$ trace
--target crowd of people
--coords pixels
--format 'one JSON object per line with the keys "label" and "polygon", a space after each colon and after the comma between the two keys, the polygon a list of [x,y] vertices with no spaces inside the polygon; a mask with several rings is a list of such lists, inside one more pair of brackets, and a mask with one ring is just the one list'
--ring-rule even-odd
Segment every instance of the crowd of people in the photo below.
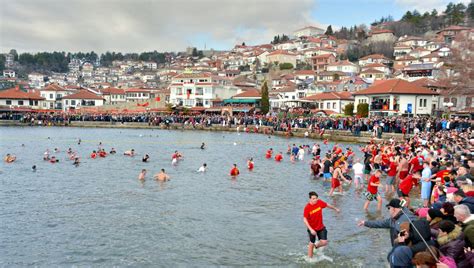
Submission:
{"label": "crowd of people", "polygon": [[[342,194],[354,185],[356,191],[362,192],[365,199],[361,209],[368,210],[374,200],[378,211],[382,209],[384,200],[380,193],[389,201],[385,204],[390,216],[381,220],[361,220],[357,225],[372,228],[389,228],[392,248],[386,255],[391,267],[474,267],[474,185],[474,133],[470,121],[463,119],[448,119],[387,117],[361,118],[353,117],[339,118],[317,117],[265,116],[240,114],[235,116],[207,115],[160,115],[152,114],[130,115],[71,115],[59,114],[23,114],[21,118],[12,119],[27,123],[46,125],[50,122],[92,121],[129,122],[140,122],[156,125],[164,124],[203,125],[208,126],[216,124],[249,131],[252,126],[257,133],[260,126],[271,126],[274,130],[287,131],[303,128],[310,132],[332,129],[351,131],[356,135],[362,131],[371,131],[375,133],[392,132],[410,134],[400,141],[376,139],[360,147],[360,153],[337,144],[325,153],[319,143],[312,145],[288,146],[287,154],[290,162],[303,161],[306,155],[311,155],[310,170],[314,179],[330,181],[329,199],[336,194]],[[316,192],[311,191],[303,214],[304,222],[309,236],[308,257],[313,257],[314,251],[328,245],[328,232],[323,222],[323,208],[330,208],[339,213],[340,209],[321,200]],[[266,159],[280,162],[284,160],[283,152],[279,151],[274,154],[273,148],[269,148],[264,155]],[[98,148],[90,154],[90,158],[107,157],[107,153],[100,143]],[[159,181],[168,181],[171,177],[162,169],[153,177]],[[176,150],[171,157],[171,164],[176,165],[184,156]],[[77,154],[70,149],[66,152],[77,167],[80,162]],[[229,173],[233,178],[242,174],[234,163]],[[46,150],[43,160],[57,163],[57,159]],[[138,176],[138,180],[146,180],[147,169],[142,169]],[[250,157],[247,161],[247,169],[252,170],[256,166]],[[124,156],[134,157],[136,152],[132,149],[124,152]],[[205,173],[208,165],[204,163],[197,171]],[[3,160],[10,163],[14,156],[8,154]],[[146,153],[141,160],[148,163],[150,156]],[[203,142],[199,148],[203,150],[207,147]],[[109,154],[115,154],[113,147]]]}
{"label": "crowd of people", "polygon": [[330,129],[351,131],[354,135],[358,135],[362,132],[370,131],[379,136],[383,133],[392,133],[415,134],[426,131],[456,130],[461,131],[471,128],[471,120],[464,118],[456,118],[448,119],[424,117],[413,117],[409,118],[396,116],[390,117],[372,117],[368,118],[348,117],[341,117],[337,118],[306,115],[307,116],[285,113],[264,115],[243,113],[232,115],[208,114],[186,115],[177,113],[167,114],[148,113],[128,114],[106,113],[99,114],[95,113],[75,113],[57,112],[55,113],[6,113],[0,114],[0,120],[14,120],[32,125],[67,125],[74,121],[109,122],[113,124],[130,122],[145,123],[155,126],[162,124],[168,126],[172,124],[180,124],[194,126],[199,125],[204,126],[219,125],[231,127],[240,126],[266,126],[271,127],[276,131],[290,131],[294,129],[307,129],[311,132],[319,132]]}
{"label": "crowd of people", "polygon": [[[363,195],[366,199],[363,208],[368,211],[370,202],[377,201],[377,210],[381,210],[383,201],[380,195],[382,191],[390,201],[386,204],[390,217],[382,220],[361,220],[357,225],[372,228],[386,228],[390,230],[390,238],[392,249],[388,254],[387,260],[392,267],[474,267],[474,185],[474,133],[471,129],[461,130],[445,130],[437,131],[422,131],[402,142],[392,141],[372,141],[360,149],[364,157],[358,159],[350,149],[344,150],[337,145],[329,152],[322,156],[318,145],[314,145],[312,151],[314,156],[310,166],[313,175],[331,181],[330,196],[336,191],[342,192],[342,184],[352,185],[353,180],[357,190],[363,189]],[[309,201],[304,210],[304,222],[308,230],[309,238],[309,257],[313,257],[313,249],[327,245],[327,231],[322,220],[322,210],[327,207],[337,209],[320,200],[317,193],[309,192]],[[415,206],[412,199],[421,200]],[[316,235],[320,241],[315,241]],[[346,175],[352,174],[353,178]]]}

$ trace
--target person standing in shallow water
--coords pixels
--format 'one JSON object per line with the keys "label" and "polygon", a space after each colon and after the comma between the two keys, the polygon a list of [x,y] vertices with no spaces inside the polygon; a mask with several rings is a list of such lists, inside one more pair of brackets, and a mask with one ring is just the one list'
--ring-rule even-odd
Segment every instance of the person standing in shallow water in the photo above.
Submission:
{"label": "person standing in shallow water", "polygon": [[[309,237],[308,254],[308,258],[313,258],[313,250],[327,245],[328,244],[327,235],[327,231],[325,226],[323,222],[323,217],[322,210],[327,207],[336,211],[337,212],[341,212],[338,208],[326,203],[318,198],[318,194],[315,191],[309,192],[309,201],[304,209],[304,216],[303,220],[306,226]],[[318,241],[316,241],[316,236],[318,237]]]}

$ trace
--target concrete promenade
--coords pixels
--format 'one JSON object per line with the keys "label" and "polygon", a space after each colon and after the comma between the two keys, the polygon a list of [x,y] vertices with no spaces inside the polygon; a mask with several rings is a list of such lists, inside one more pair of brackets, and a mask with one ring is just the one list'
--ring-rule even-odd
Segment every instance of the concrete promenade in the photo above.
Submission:
{"label": "concrete promenade", "polygon": [[[122,128],[145,129],[168,129],[188,131],[194,131],[198,130],[203,131],[222,131],[237,132],[237,127],[233,126],[233,127],[218,125],[213,125],[208,127],[200,125],[192,126],[193,125],[171,124],[168,127],[163,123],[158,126],[149,125],[148,123],[132,122],[126,122],[124,123],[118,122],[84,121],[73,121],[68,125],[62,125],[58,127],[74,127],[97,128]],[[326,130],[324,135],[322,137],[317,133],[310,133],[308,138],[313,139],[322,140],[327,139],[328,141],[341,142],[362,143],[366,143],[373,139],[372,136],[372,132],[361,132],[360,136],[354,136],[350,131],[340,130]],[[267,135],[271,135],[287,137],[296,137],[304,138],[306,129],[292,129],[292,132],[290,136],[286,132],[280,131],[274,131],[273,134],[269,134],[272,128],[264,126],[259,127],[259,134],[264,134],[267,128]],[[11,120],[0,120],[0,126],[40,127],[46,127],[44,126],[29,126],[29,124]],[[398,133],[383,133],[382,139],[374,139],[376,141],[388,140],[392,138],[397,141],[403,140],[403,135]],[[253,134],[254,126],[249,124],[250,132]],[[240,132],[244,132],[244,126],[240,126]]]}

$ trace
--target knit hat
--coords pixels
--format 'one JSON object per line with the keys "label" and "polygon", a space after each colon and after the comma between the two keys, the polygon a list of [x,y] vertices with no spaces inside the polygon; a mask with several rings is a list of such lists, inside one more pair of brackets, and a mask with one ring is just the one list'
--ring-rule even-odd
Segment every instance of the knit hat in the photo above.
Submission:
{"label": "knit hat", "polygon": [[455,228],[455,224],[448,220],[444,220],[439,223],[439,227],[441,231],[448,233],[452,232]]}

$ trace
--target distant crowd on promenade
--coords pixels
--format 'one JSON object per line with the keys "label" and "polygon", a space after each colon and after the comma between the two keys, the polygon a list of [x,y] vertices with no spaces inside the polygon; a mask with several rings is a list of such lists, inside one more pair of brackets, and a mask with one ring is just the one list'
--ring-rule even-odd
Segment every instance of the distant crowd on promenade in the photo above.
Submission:
{"label": "distant crowd on promenade", "polygon": [[145,113],[137,114],[85,113],[77,114],[60,112],[62,113],[8,113],[0,114],[0,120],[13,120],[32,125],[65,125],[75,121],[102,122],[109,122],[113,124],[133,122],[140,122],[155,126],[161,125],[180,124],[194,126],[207,126],[218,125],[230,127],[241,126],[247,127],[252,126],[257,129],[262,126],[272,127],[273,131],[281,131],[290,132],[295,129],[306,129],[313,133],[322,133],[326,130],[342,130],[351,131],[354,135],[358,135],[362,132],[370,131],[379,136],[383,133],[391,133],[414,134],[427,131],[456,130],[460,131],[470,129],[473,123],[468,119],[458,118],[449,119],[422,117],[414,117],[410,118],[393,116],[389,117],[382,117],[376,116],[368,118],[348,117],[333,118],[331,117],[309,116],[304,117],[290,114],[256,115],[243,114],[231,115],[193,115]]}

